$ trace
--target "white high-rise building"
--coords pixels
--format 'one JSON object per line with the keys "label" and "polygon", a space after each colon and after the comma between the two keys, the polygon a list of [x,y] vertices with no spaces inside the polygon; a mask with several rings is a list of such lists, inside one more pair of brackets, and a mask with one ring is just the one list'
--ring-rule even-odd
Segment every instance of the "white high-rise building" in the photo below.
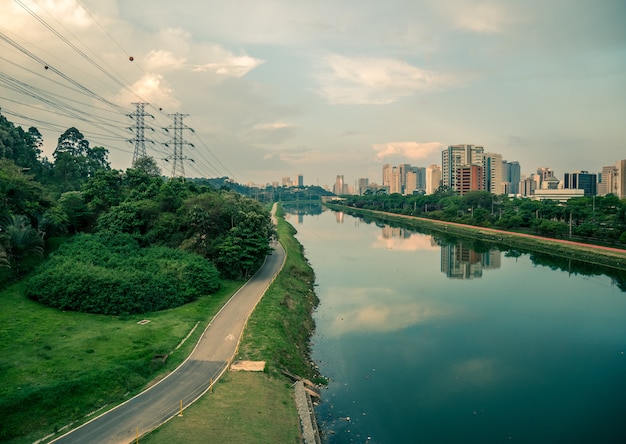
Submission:
{"label": "white high-rise building", "polygon": [[467,144],[449,146],[442,151],[442,185],[456,191],[456,179],[457,171],[460,167],[472,165],[483,167],[484,151],[484,147]]}
{"label": "white high-rise building", "polygon": [[413,192],[417,190],[417,178],[418,180],[417,172],[413,171],[407,171],[405,177],[405,182],[404,193],[402,194],[409,195],[413,194]]}
{"label": "white high-rise building", "polygon": [[502,156],[501,154],[493,153],[485,153],[484,156],[483,168],[484,176],[484,185],[486,190],[493,194],[500,195],[504,193],[504,189],[503,185],[504,181]]}
{"label": "white high-rise building", "polygon": [[434,164],[426,168],[426,181],[425,190],[426,194],[433,194],[438,190],[441,185],[442,177],[441,167]]}

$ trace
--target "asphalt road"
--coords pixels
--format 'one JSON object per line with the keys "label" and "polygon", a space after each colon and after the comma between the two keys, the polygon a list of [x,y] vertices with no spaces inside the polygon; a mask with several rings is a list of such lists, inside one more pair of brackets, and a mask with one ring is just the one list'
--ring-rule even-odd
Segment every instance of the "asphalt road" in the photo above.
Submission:
{"label": "asphalt road", "polygon": [[285,253],[281,245],[277,243],[262,267],[224,306],[205,330],[201,338],[188,359],[173,372],[157,384],[124,403],[51,442],[58,443],[85,443],[126,444],[154,429],[179,413],[181,399],[184,408],[196,400],[209,389],[211,381],[216,382],[226,369],[233,358],[247,319],[284,263]]}

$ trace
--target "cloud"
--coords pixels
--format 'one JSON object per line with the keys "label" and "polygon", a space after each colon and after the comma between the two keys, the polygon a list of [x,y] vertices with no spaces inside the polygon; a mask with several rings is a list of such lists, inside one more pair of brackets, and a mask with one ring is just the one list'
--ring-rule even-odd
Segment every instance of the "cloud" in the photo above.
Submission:
{"label": "cloud", "polygon": [[432,236],[428,236],[419,234],[413,234],[404,230],[405,229],[388,227],[381,230],[381,233],[376,237],[376,241],[371,246],[377,249],[391,249],[399,251],[440,251],[441,247],[437,245]]}
{"label": "cloud", "polygon": [[181,68],[185,62],[185,57],[176,57],[172,52],[165,50],[152,50],[146,55],[145,68],[150,71],[159,71],[177,69]]}
{"label": "cloud", "polygon": [[400,330],[409,326],[422,324],[434,319],[447,318],[455,315],[454,311],[447,308],[442,304],[430,302],[424,303],[410,299],[387,288],[332,288],[328,290],[330,294],[341,294],[341,300],[334,301],[335,315],[329,320],[330,324],[326,329],[331,335],[340,336],[353,332],[390,332]]}
{"label": "cloud", "polygon": [[196,72],[202,72],[209,71],[223,76],[240,78],[244,76],[250,71],[264,63],[266,61],[246,55],[248,54],[236,55],[229,53],[225,54],[220,54],[219,60],[193,66],[192,70]]}
{"label": "cloud", "polygon": [[131,86],[133,93],[123,90],[114,97],[113,101],[121,106],[126,107],[131,103],[137,100],[137,96],[150,103],[154,103],[174,109],[180,106],[179,101],[174,98],[174,92],[163,79],[162,75],[154,74],[146,74]]}
{"label": "cloud", "polygon": [[453,83],[452,76],[415,67],[401,60],[388,58],[358,57],[352,58],[335,54],[330,54],[322,58],[322,64],[327,71],[319,74],[315,77],[319,85],[319,94],[332,104],[389,104],[411,95],[417,91],[433,91],[438,90]]}
{"label": "cloud", "polygon": [[252,127],[253,130],[268,130],[266,131],[277,130],[291,127],[293,126],[284,122],[273,122],[275,123],[271,123],[257,124]]}
{"label": "cloud", "polygon": [[512,16],[506,12],[499,2],[492,2],[484,1],[478,3],[474,1],[464,0],[456,0],[458,1],[438,2],[438,7],[442,8],[442,13],[450,19],[455,27],[465,30],[477,33],[489,34],[502,32],[513,20]]}
{"label": "cloud", "polygon": [[381,160],[391,156],[399,156],[408,159],[415,159],[417,160],[426,158],[432,154],[440,151],[446,146],[440,142],[428,142],[424,143],[416,142],[390,142],[383,144],[375,144],[371,146],[377,152],[376,157],[377,160]]}

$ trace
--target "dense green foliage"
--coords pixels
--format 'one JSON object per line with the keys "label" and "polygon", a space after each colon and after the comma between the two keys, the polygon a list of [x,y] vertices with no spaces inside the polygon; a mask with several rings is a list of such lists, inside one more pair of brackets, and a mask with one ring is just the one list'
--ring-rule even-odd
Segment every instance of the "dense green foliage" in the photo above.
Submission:
{"label": "dense green foliage", "polygon": [[117,235],[110,238],[95,235],[81,234],[59,248],[27,283],[26,294],[29,298],[59,309],[111,315],[132,314],[155,311],[178,306],[214,292],[219,288],[219,273],[213,265],[198,255],[164,247],[140,248],[138,242],[129,235]]}
{"label": "dense green foliage", "polygon": [[[111,169],[107,159],[108,151],[105,147],[91,147],[79,129],[70,128],[59,137],[51,162],[40,157],[41,137],[35,129],[25,132],[2,117],[0,121],[0,198],[4,205],[0,205],[0,285],[32,273],[28,297],[57,308],[98,313],[134,313],[157,310],[178,305],[215,290],[218,271],[223,277],[236,279],[248,276],[261,264],[269,249],[269,243],[274,234],[269,212],[261,203],[224,187],[218,191],[200,180],[164,179],[154,160],[148,157],[139,159],[126,172]],[[69,243],[46,260],[59,238]],[[33,271],[43,261],[41,268]]]}
{"label": "dense green foliage", "polygon": [[571,238],[593,243],[626,244],[626,200],[620,200],[614,195],[573,198],[564,203],[552,201],[539,201],[528,198],[515,198],[504,195],[497,196],[485,191],[474,191],[461,196],[449,191],[442,190],[431,195],[404,196],[399,194],[370,194],[362,196],[346,196],[345,205],[357,208],[376,210],[473,225],[516,231],[530,232],[548,237],[561,238]]}

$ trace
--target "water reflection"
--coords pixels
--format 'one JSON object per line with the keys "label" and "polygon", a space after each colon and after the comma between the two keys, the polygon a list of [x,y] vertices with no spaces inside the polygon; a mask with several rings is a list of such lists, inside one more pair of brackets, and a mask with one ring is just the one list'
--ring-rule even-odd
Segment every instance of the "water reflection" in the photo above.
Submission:
{"label": "water reflection", "polygon": [[435,251],[439,249],[439,246],[433,237],[419,234],[405,228],[399,227],[384,226],[381,229],[380,235],[376,236],[376,239],[372,246],[373,248],[392,249],[403,251],[431,250]]}
{"label": "water reflection", "polygon": [[408,294],[400,293],[394,289],[385,287],[374,288],[370,287],[355,288],[337,287],[330,287],[327,291],[327,295],[339,295],[332,301],[333,313],[331,319],[320,321],[325,324],[325,331],[330,335],[336,337],[352,333],[377,332],[390,332],[400,330],[409,326],[419,325],[440,318],[449,318],[455,314],[454,309],[439,301],[421,301]]}
{"label": "water reflection", "polygon": [[327,444],[351,442],[393,443],[398,442],[479,443],[496,442],[626,442],[623,420],[626,416],[622,393],[626,392],[624,349],[626,300],[604,275],[612,276],[614,283],[621,282],[617,271],[560,258],[520,251],[499,244],[418,231],[406,224],[388,225],[374,221],[352,220],[347,212],[338,219],[336,214],[328,213],[305,219],[297,235],[316,274],[316,290],[321,302],[315,314],[316,332],[312,340],[312,357],[330,382],[315,412]]}
{"label": "water reflection", "polygon": [[498,249],[493,249],[486,252],[478,252],[474,250],[461,240],[455,244],[441,245],[441,270],[448,278],[455,279],[472,279],[482,277],[483,270],[499,269],[501,265],[501,253]]}

